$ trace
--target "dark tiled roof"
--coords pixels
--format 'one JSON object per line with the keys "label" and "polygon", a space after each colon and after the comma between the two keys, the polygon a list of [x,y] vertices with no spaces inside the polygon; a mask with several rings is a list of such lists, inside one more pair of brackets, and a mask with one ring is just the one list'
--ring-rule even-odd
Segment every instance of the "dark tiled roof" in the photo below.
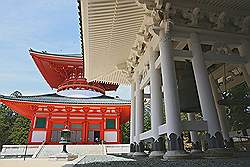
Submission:
{"label": "dark tiled roof", "polygon": [[30,50],[28,51],[39,54],[40,55],[46,56],[61,57],[76,58],[82,58],[82,55],[80,54],[57,54],[49,53],[45,51],[41,51],[40,53],[40,51],[36,51],[30,48]]}
{"label": "dark tiled roof", "polygon": [[35,102],[54,103],[73,104],[130,104],[130,101],[112,97],[104,95],[95,97],[87,98],[78,98],[62,96],[55,93],[56,94],[49,94],[34,96],[22,96],[18,97],[6,96],[0,96],[0,98],[8,100],[12,100],[26,102]]}

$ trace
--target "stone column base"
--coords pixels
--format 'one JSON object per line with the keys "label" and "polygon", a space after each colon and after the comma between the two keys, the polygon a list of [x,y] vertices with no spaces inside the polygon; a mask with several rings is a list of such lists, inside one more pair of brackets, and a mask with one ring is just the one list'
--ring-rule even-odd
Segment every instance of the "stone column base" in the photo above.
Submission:
{"label": "stone column base", "polygon": [[165,151],[164,140],[162,137],[159,137],[156,141],[153,137],[152,148],[152,150],[149,156],[149,158],[162,158],[165,152],[164,149]]}
{"label": "stone column base", "polygon": [[204,152],[198,149],[192,149],[190,153],[191,158],[193,159],[198,158],[202,158],[204,156]]}
{"label": "stone column base", "polygon": [[207,149],[209,150],[205,151],[204,157],[207,158],[228,158],[233,157],[233,151],[231,149],[219,148],[210,148],[212,149]]}
{"label": "stone column base", "polygon": [[130,152],[126,155],[132,157],[135,152]]}
{"label": "stone column base", "polygon": [[147,156],[148,155],[144,152],[136,152],[133,154],[133,158],[143,158]]}
{"label": "stone column base", "polygon": [[190,153],[193,154],[199,154],[203,153],[201,150],[197,149],[192,149]]}
{"label": "stone column base", "polygon": [[182,150],[171,150],[173,151],[168,151],[164,154],[163,158],[167,160],[182,159],[190,159],[190,156],[186,151]]}
{"label": "stone column base", "polygon": [[149,156],[149,158],[160,158],[161,159],[163,157],[164,153],[164,151],[152,151]]}
{"label": "stone column base", "polygon": [[135,154],[136,148],[136,143],[130,143],[130,153],[126,154],[129,156],[133,156],[134,152]]}

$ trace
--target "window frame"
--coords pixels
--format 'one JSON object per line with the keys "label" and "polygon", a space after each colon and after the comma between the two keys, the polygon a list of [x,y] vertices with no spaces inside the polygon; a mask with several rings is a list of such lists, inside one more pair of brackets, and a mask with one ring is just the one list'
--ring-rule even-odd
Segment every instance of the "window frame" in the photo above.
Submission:
{"label": "window frame", "polygon": [[[46,129],[47,127],[47,117],[36,117],[35,120],[34,125],[34,129]],[[37,127],[37,124],[39,119],[45,119],[44,127]]]}
{"label": "window frame", "polygon": [[[114,118],[107,118],[105,122],[105,129],[110,130],[112,130],[117,129],[116,124],[116,119]],[[109,120],[113,120],[114,122],[114,124],[112,128],[109,128],[108,126],[108,122]]]}

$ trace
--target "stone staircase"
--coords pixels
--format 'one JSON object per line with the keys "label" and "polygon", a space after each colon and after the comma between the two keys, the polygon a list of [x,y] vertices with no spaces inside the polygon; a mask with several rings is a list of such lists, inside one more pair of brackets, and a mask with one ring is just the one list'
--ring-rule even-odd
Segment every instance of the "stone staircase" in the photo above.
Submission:
{"label": "stone staircase", "polygon": [[[102,145],[68,145],[67,147],[67,151],[70,153],[75,154],[79,156],[87,155],[106,155],[106,151]],[[39,153],[36,157],[37,158],[46,158],[52,156],[61,152],[62,152],[62,145],[44,145],[41,149]]]}
{"label": "stone staircase", "polygon": [[39,145],[4,145],[1,152],[0,153],[0,158],[20,158],[25,156],[26,157],[32,157],[35,153],[39,147]]}
{"label": "stone staircase", "polygon": [[[1,153],[0,151],[0,158],[20,158],[26,156],[24,157],[35,158],[47,158],[54,155],[58,154],[62,152],[62,145],[11,145],[4,145],[2,151]],[[67,150],[68,152],[79,156],[90,155],[97,155],[118,154],[125,154],[129,153],[129,148],[130,148],[129,144],[107,144],[103,145],[69,145],[67,146]]]}

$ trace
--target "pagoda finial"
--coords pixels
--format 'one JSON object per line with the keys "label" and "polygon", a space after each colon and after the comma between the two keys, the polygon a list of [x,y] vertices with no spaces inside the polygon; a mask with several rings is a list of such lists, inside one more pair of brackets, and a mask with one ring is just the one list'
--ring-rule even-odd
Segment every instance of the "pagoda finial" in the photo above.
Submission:
{"label": "pagoda finial", "polygon": [[14,97],[21,97],[22,95],[22,93],[18,91],[16,91],[10,94],[12,95],[9,96]]}

